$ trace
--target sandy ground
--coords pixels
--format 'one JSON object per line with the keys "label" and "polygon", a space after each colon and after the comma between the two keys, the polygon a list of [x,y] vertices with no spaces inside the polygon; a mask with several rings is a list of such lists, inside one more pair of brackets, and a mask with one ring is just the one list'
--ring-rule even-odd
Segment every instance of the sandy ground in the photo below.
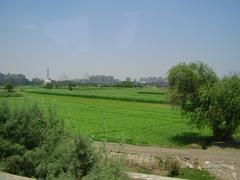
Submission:
{"label": "sandy ground", "polygon": [[[205,150],[201,149],[197,149],[187,148],[183,149],[173,148],[158,147],[148,146],[141,146],[125,144],[112,143],[108,143],[95,142],[94,144],[97,148],[101,147],[105,147],[107,154],[114,157],[123,157],[128,160],[129,164],[133,164],[137,167],[140,166],[151,170],[152,174],[163,175],[159,171],[159,166],[157,162],[158,157],[162,158],[173,155],[178,157],[183,167],[197,168],[206,170],[212,174],[218,179],[225,180],[240,180],[240,149],[228,148],[224,148],[216,146],[212,146]],[[194,166],[196,162],[197,166]]]}
{"label": "sandy ground", "polygon": [[[161,147],[145,146],[141,146],[125,144],[111,143],[107,142],[105,144],[106,148],[108,151],[117,152],[122,152],[140,154],[145,154],[154,155],[165,154],[182,155],[187,157],[188,156],[194,159],[198,159],[202,161],[228,161],[240,163],[240,150],[236,149],[228,148],[222,149],[224,148],[212,147],[205,150],[199,149],[189,149],[191,148],[185,149],[169,148]],[[104,144],[100,142],[95,142],[94,144],[98,147],[103,145]]]}

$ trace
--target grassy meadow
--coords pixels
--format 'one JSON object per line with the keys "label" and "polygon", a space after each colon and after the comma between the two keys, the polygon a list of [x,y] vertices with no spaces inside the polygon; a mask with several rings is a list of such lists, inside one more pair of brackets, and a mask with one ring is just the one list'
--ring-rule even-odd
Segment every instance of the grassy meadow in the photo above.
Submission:
{"label": "grassy meadow", "polygon": [[[66,125],[72,132],[85,134],[95,140],[115,142],[144,145],[157,145],[171,147],[182,147],[193,143],[205,141],[210,135],[209,130],[200,131],[189,126],[188,119],[182,117],[178,109],[174,108],[167,104],[167,89],[141,88],[131,88],[121,89],[117,88],[91,89],[78,89],[71,91],[67,89],[35,89],[26,89],[24,93],[24,97],[9,97],[8,99],[11,103],[16,104],[21,103],[23,100],[29,102],[38,102],[44,108],[51,106],[55,106],[59,115],[66,121]],[[145,99],[150,100],[159,99],[166,101],[162,103],[156,103],[144,102]],[[126,101],[122,99],[120,100],[112,98],[103,98],[106,97],[116,97],[129,98]],[[88,93],[88,96],[93,95],[91,98],[82,96],[80,95]],[[137,102],[136,97],[144,101]],[[101,98],[92,98],[96,96],[101,96]]]}
{"label": "grassy meadow", "polygon": [[69,89],[58,89],[50,90],[42,88],[34,89],[26,89],[27,92],[30,92],[36,94],[55,95],[68,96],[81,97],[99,99],[121,100],[122,101],[144,102],[155,103],[168,103],[167,90],[168,89],[150,88],[152,87],[144,88],[123,88],[95,87],[79,87],[72,91],[67,90]]}

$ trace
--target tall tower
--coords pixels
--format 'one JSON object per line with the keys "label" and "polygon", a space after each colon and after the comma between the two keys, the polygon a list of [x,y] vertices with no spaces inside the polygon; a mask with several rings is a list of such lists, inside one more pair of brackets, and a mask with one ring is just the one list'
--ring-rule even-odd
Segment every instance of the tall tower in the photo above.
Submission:
{"label": "tall tower", "polygon": [[49,79],[49,68],[47,68],[47,79]]}

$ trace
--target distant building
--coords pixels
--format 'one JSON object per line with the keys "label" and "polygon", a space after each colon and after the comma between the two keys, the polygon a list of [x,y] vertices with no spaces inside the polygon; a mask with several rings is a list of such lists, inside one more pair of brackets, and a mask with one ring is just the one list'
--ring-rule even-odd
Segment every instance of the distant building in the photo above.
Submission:
{"label": "distant building", "polygon": [[168,85],[167,80],[167,79],[160,77],[144,77],[140,78],[139,82],[142,84],[153,85],[164,87]]}
{"label": "distant building", "polygon": [[97,75],[93,75],[91,76],[90,76],[88,80],[90,83],[102,84],[111,85],[109,84],[114,84],[118,82],[119,82],[116,78],[115,80],[113,76]]}
{"label": "distant building", "polygon": [[130,77],[126,77],[126,79],[125,80],[129,82],[131,81],[131,78]]}

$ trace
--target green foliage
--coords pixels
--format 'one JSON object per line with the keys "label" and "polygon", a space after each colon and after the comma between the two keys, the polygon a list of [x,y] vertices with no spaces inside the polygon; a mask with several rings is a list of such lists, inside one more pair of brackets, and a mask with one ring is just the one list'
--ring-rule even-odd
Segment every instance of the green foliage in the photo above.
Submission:
{"label": "green foliage", "polygon": [[213,87],[206,87],[201,90],[200,95],[200,102],[201,106],[197,108],[193,114],[192,119],[194,123],[201,127],[209,126],[213,131],[214,137],[221,140],[226,140],[231,138],[233,134],[239,130],[240,122],[240,78],[236,76],[228,76],[224,78],[224,79],[213,85]]}
{"label": "green foliage", "polygon": [[8,83],[8,85],[7,83],[4,87],[4,91],[5,90],[8,92],[13,92],[14,88],[14,86],[13,85]]}
{"label": "green foliage", "polygon": [[13,74],[7,73],[9,74],[4,74],[0,73],[0,85],[3,85],[9,83],[7,84],[11,84],[15,86],[22,85],[26,85],[30,84],[30,81],[24,76],[26,75],[20,74]]}
{"label": "green foliage", "polygon": [[36,77],[37,78],[33,78],[31,82],[31,85],[36,86],[40,86],[44,84],[44,81],[43,80]]}
{"label": "green foliage", "polygon": [[235,132],[239,129],[240,121],[240,82],[239,77],[235,76],[225,78],[219,81],[214,73],[211,68],[204,64],[200,63],[189,63],[191,64],[180,63],[169,70],[168,78],[171,91],[171,97],[173,102],[181,107],[181,108],[186,114],[190,113],[193,124],[200,128],[204,127],[209,126],[213,133],[214,137],[220,140],[225,140],[230,139]]}
{"label": "green foliage", "polygon": [[71,91],[74,89],[72,88],[76,86],[76,84],[72,82],[68,82],[68,89]]}
{"label": "green foliage", "polygon": [[181,178],[195,180],[214,180],[215,178],[214,176],[210,175],[207,171],[194,169],[187,168],[183,168],[183,170],[182,168],[178,177]]}
{"label": "green foliage", "polygon": [[90,171],[93,167],[94,164],[96,160],[96,157],[93,156],[93,151],[90,145],[88,140],[83,138],[79,136],[74,138],[74,145],[72,149],[73,159],[73,165],[76,178],[77,177],[79,177],[86,176]]}
{"label": "green foliage", "polygon": [[143,87],[141,85],[137,84],[133,83],[135,82],[129,81],[124,81],[113,85],[113,87],[123,87],[127,88],[138,87]]}
{"label": "green foliage", "polygon": [[91,171],[96,161],[96,157],[91,147],[90,142],[80,136],[72,137],[65,129],[63,121],[59,119],[54,108],[49,108],[46,114],[37,104],[29,105],[24,103],[17,107],[9,107],[7,103],[4,102],[0,104],[0,150],[1,168],[5,171],[15,174],[32,177],[47,179],[63,178],[72,179],[80,179]]}
{"label": "green foliage", "polygon": [[127,175],[123,173],[122,169],[123,169],[122,165],[119,162],[108,159],[103,159],[99,161],[98,162],[93,169],[91,173],[87,176],[82,179],[85,180],[100,180],[98,179],[105,180],[124,180],[128,179]]}
{"label": "green foliage", "polygon": [[211,68],[206,65],[207,64],[199,63],[190,63],[188,64],[184,63],[180,63],[171,68],[168,73],[168,79],[170,88],[170,92],[172,103],[173,103],[180,106],[184,112],[192,112],[196,108],[199,106],[199,99],[198,92],[200,88],[204,86],[208,86],[216,82],[218,79],[216,75]]}

